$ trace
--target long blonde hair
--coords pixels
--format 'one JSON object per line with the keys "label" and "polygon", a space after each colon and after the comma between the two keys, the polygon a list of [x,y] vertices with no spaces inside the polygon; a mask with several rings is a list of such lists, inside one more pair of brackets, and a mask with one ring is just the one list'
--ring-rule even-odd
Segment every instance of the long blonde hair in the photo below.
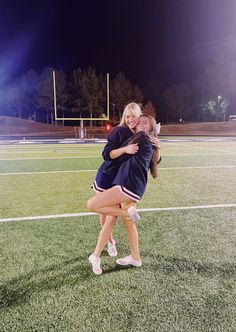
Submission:
{"label": "long blonde hair", "polygon": [[130,111],[138,118],[142,115],[142,111],[140,106],[136,103],[134,102],[130,102],[132,103],[127,104],[123,112],[121,120],[119,124],[119,126],[127,126],[126,123],[126,116],[128,111]]}
{"label": "long blonde hair", "polygon": [[[153,178],[157,178],[158,175],[157,166],[160,159],[160,151],[157,147],[153,146],[153,153],[150,165],[150,171]],[[154,137],[158,137],[157,129],[157,125],[156,121],[151,115],[147,114],[143,115],[140,117],[145,117],[149,119],[150,123],[150,131],[148,132],[149,136]]]}

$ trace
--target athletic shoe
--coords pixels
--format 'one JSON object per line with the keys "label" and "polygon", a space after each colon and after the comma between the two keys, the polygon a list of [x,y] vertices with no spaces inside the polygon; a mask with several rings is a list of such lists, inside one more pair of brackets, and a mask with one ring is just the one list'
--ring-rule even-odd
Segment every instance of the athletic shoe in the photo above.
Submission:
{"label": "athletic shoe", "polygon": [[136,222],[140,220],[140,217],[138,213],[137,212],[136,208],[134,206],[130,206],[132,207],[128,208],[127,212],[128,212],[130,219],[134,222]]}
{"label": "athletic shoe", "polygon": [[111,244],[108,240],[108,249],[107,249],[109,256],[114,257],[118,256],[117,255],[116,243],[114,239],[113,239]]}
{"label": "athletic shoe", "polygon": [[102,274],[102,270],[100,266],[101,260],[101,259],[97,257],[93,254],[92,253],[89,257],[89,260],[92,265],[92,269],[95,274],[98,275]]}
{"label": "athletic shoe", "polygon": [[123,258],[117,259],[116,262],[119,266],[120,265],[124,266],[131,265],[135,267],[140,267],[142,264],[141,260],[137,260],[133,259],[131,255],[130,255],[128,256],[127,256]]}

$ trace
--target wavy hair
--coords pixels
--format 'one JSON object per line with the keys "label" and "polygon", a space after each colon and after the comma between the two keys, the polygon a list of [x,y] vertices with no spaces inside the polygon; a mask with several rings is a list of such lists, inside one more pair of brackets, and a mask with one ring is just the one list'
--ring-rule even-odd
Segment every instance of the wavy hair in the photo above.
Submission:
{"label": "wavy hair", "polygon": [[142,111],[140,106],[136,103],[134,102],[130,102],[132,103],[127,104],[125,108],[124,109],[122,116],[121,121],[119,124],[119,126],[127,126],[125,120],[127,112],[130,111],[138,118],[142,115]]}
{"label": "wavy hair", "polygon": [[[157,166],[160,160],[160,153],[158,148],[154,146],[152,146],[153,148],[153,153],[150,165],[150,171],[153,178],[157,178],[158,174]],[[145,114],[146,115],[141,115],[141,117],[145,117],[149,119],[150,123],[150,130],[148,133],[150,138],[151,137],[158,137],[157,129],[157,125],[156,121],[151,115]]]}

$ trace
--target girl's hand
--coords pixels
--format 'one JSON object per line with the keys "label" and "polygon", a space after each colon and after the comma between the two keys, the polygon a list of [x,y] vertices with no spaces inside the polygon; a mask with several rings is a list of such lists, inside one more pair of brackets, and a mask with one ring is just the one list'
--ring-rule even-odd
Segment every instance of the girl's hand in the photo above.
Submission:
{"label": "girl's hand", "polygon": [[151,140],[152,145],[158,149],[160,149],[160,142],[158,138],[156,137],[150,137],[150,142]]}
{"label": "girl's hand", "polygon": [[133,154],[137,153],[138,149],[139,149],[138,147],[138,143],[134,143],[136,144],[131,144],[126,146],[125,149],[125,153],[129,154]]}

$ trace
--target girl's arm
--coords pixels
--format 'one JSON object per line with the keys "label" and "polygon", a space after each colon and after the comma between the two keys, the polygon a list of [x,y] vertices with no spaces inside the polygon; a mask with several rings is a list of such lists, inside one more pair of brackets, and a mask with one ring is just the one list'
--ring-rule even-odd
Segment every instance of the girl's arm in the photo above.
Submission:
{"label": "girl's arm", "polygon": [[[124,142],[126,142],[128,138],[129,139],[132,134],[129,130],[128,128],[120,126],[114,128],[107,138],[107,142],[103,150],[102,155],[104,160],[109,161],[118,157],[126,153],[125,149],[120,150],[120,148],[125,146]],[[110,156],[110,151],[114,151],[114,153],[112,152]]]}
{"label": "girl's arm", "polygon": [[123,143],[123,146],[117,149],[110,151],[110,158],[112,159],[119,158],[118,160],[122,162],[127,160],[130,156],[131,155],[133,155],[137,153],[139,149],[138,144],[142,142],[142,140],[145,140],[146,138],[146,134],[143,132],[139,132],[132,135],[134,136],[131,137]]}
{"label": "girl's arm", "polygon": [[115,159],[123,155],[124,154],[135,154],[138,150],[138,143],[134,143],[136,144],[132,144],[116,149],[110,151],[109,155],[111,159]]}

